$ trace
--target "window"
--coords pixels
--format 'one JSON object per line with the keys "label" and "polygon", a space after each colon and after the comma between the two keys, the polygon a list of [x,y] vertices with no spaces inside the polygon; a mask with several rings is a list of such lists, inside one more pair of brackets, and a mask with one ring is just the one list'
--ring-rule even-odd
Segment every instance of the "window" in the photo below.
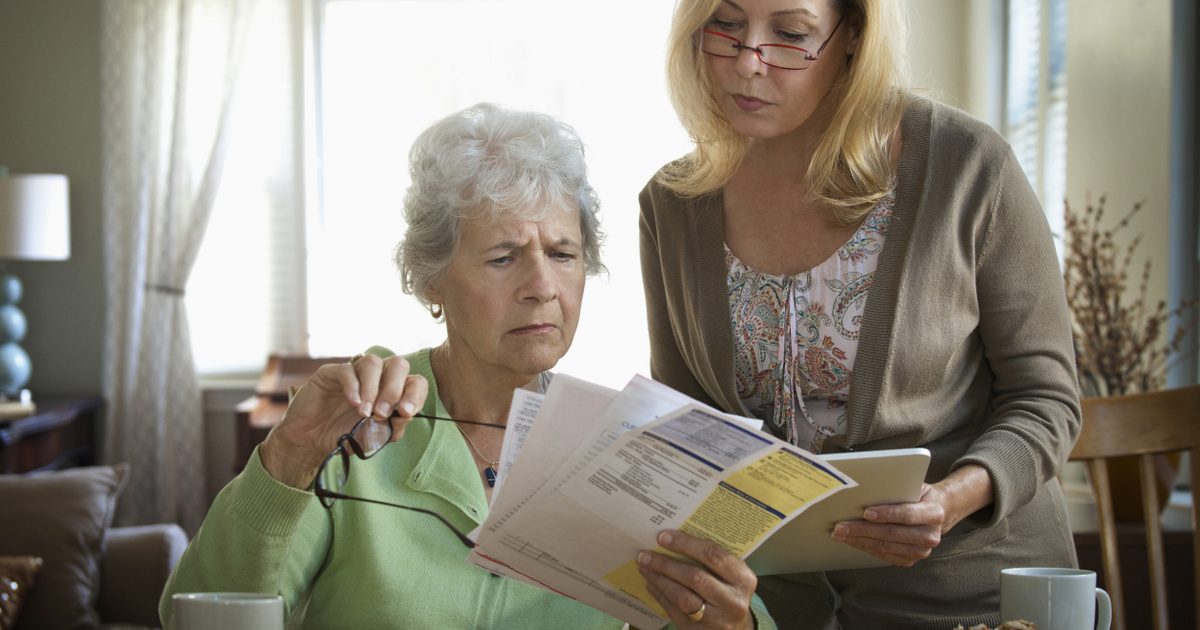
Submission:
{"label": "window", "polygon": [[195,363],[203,377],[258,375],[270,351],[298,352],[303,350],[303,311],[294,305],[303,303],[303,188],[297,174],[295,131],[300,108],[293,96],[296,82],[288,70],[294,66],[292,17],[285,2],[256,2],[254,17],[242,54],[242,65],[230,114],[230,139],[225,166],[203,242],[187,285],[186,301]]}
{"label": "window", "polygon": [[[412,297],[403,294],[390,254],[405,230],[400,210],[408,181],[407,152],[419,132],[441,117],[481,101],[548,113],[574,126],[586,143],[590,178],[601,199],[602,225],[608,236],[603,253],[610,274],[589,280],[580,325],[572,348],[556,370],[617,388],[635,373],[647,371],[649,355],[638,251],[638,191],[661,165],[689,151],[691,146],[669,103],[665,86],[665,47],[672,7],[670,2],[561,0],[328,0],[314,4],[317,154],[315,198],[302,205],[283,194],[279,209],[267,198],[254,204],[257,228],[221,238],[243,239],[238,246],[205,247],[189,288],[189,304],[198,364],[202,372],[260,371],[267,350],[283,348],[319,355],[349,355],[377,343],[402,352],[440,343],[445,331]],[[241,208],[213,218],[212,230],[254,214]],[[235,258],[238,263],[219,271],[206,271],[216,258]],[[297,324],[302,347],[281,348]],[[237,315],[234,322],[212,313],[211,303]],[[271,270],[271,265],[300,272],[303,281]],[[287,295],[307,295],[296,308],[282,298]],[[244,328],[241,342],[231,339],[229,327]],[[303,205],[309,209],[301,220],[288,210]],[[247,155],[248,168],[262,168],[258,157]],[[262,250],[253,261],[243,249]],[[238,286],[236,298],[220,298]]]}
{"label": "window", "polygon": [[1008,0],[1007,62],[1004,131],[1029,181],[1038,195],[1054,233],[1062,234],[1066,176],[1067,84],[1066,54],[1067,14],[1066,0]]}

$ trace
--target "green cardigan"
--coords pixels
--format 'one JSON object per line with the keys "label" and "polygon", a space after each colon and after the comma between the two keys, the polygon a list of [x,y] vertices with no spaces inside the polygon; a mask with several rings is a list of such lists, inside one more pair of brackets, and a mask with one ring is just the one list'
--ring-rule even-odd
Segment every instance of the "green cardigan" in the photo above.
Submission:
{"label": "green cardigan", "polygon": [[[168,627],[174,593],[226,591],[276,593],[284,598],[289,628],[524,629],[620,629],[623,623],[581,603],[514,580],[498,577],[466,562],[467,548],[431,515],[340,499],[330,511],[322,507],[313,493],[292,488],[273,479],[262,467],[257,448],[243,471],[219,493],[195,539],[189,545],[162,594],[159,611],[164,627]],[[472,455],[452,423],[416,419],[406,429],[404,437],[367,461],[353,459],[345,494],[431,509],[467,533],[487,519],[488,506]],[[422,413],[447,417],[430,366],[428,349],[407,356],[413,372],[427,377],[430,390]],[[775,628],[761,600],[755,596],[752,606],[758,629]],[[392,353],[377,347],[370,352],[386,356]]]}
{"label": "green cardigan", "polygon": [[[173,593],[204,591],[250,591],[283,595],[289,617],[298,611],[303,620],[289,619],[289,627],[320,628],[574,628],[619,629],[622,623],[587,606],[515,580],[497,577],[466,562],[467,549],[442,525],[428,515],[344,499],[325,511],[313,494],[276,482],[262,467],[256,450],[245,470],[218,494],[201,528],[172,575],[160,601],[160,617],[167,628]],[[433,510],[467,533],[484,521],[489,510],[472,456],[453,424],[417,419],[407,427],[404,437],[367,461],[354,459],[345,493]],[[408,356],[414,372],[426,376],[431,387],[422,413],[446,417],[430,368],[427,349]]]}
{"label": "green cardigan", "polygon": [[[762,579],[759,592],[784,626],[802,614],[807,622],[839,605],[844,627],[946,628],[983,622],[995,625],[998,615],[998,570],[1005,565],[1074,565],[1074,553],[1058,476],[1081,426],[1069,317],[1057,257],[1041,207],[1006,142],[991,129],[960,111],[913,96],[901,122],[903,145],[898,167],[893,214],[865,307],[847,407],[847,432],[826,441],[827,452],[924,446],[933,452],[928,481],[935,482],[967,462],[984,466],[994,481],[994,504],[952,530],[930,558],[909,569],[882,569],[803,577]],[[653,179],[641,193],[641,251],[651,344],[651,373],[655,379],[727,411],[748,415],[737,396],[723,242],[722,191],[695,198],[681,198]],[[914,601],[930,602],[922,612]]]}

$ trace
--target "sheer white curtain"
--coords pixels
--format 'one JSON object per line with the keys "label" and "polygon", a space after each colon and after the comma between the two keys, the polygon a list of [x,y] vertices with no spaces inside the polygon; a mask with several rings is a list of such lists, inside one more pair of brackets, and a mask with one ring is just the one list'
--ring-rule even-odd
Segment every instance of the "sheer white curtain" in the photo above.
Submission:
{"label": "sheer white curtain", "polygon": [[194,532],[206,509],[201,406],[183,297],[191,268],[202,240],[223,170],[229,138],[229,115],[242,45],[256,2],[244,0],[105,0],[102,5],[102,118],[104,178],[102,203],[107,299],[104,392],[108,401],[105,451],[107,460],[131,463],[131,476],[116,516],[123,523],[173,521]]}

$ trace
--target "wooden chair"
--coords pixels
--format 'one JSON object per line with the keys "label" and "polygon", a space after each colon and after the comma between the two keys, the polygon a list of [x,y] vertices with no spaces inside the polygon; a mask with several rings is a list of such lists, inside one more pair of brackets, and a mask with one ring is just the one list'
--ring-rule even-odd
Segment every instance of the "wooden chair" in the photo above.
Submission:
{"label": "wooden chair", "polygon": [[[1097,502],[1105,582],[1113,604],[1113,629],[1125,630],[1124,603],[1117,549],[1117,538],[1106,458],[1138,455],[1149,567],[1154,629],[1169,629],[1162,536],[1154,459],[1158,454],[1181,451],[1190,451],[1192,492],[1200,492],[1200,385],[1189,387],[1143,394],[1082,400],[1083,429],[1070,457],[1087,463]],[[1193,568],[1196,586],[1197,625],[1200,629],[1200,533],[1193,531]],[[1200,503],[1194,500],[1192,510],[1193,524],[1200,524]]]}

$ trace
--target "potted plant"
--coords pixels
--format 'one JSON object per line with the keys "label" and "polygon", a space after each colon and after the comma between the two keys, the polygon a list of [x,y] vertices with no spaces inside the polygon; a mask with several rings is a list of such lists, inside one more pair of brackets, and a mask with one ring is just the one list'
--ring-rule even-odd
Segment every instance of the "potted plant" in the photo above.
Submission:
{"label": "potted plant", "polygon": [[[1064,202],[1066,248],[1064,266],[1066,296],[1071,313],[1078,374],[1082,396],[1113,396],[1158,390],[1163,387],[1169,368],[1190,355],[1181,351],[1186,331],[1195,325],[1194,315],[1195,301],[1188,301],[1169,309],[1164,300],[1151,305],[1146,299],[1152,263],[1148,256],[1143,262],[1136,291],[1130,291],[1131,271],[1143,234],[1127,238],[1124,233],[1145,202],[1139,202],[1113,225],[1107,228],[1105,217],[1105,195],[1096,204],[1088,202],[1083,212],[1073,210],[1068,202]],[[1117,520],[1141,522],[1137,467],[1134,459],[1109,463],[1114,495],[1125,492],[1131,499],[1114,501]],[[1161,498],[1166,501],[1177,463],[1159,457],[1158,473]],[[1168,330],[1173,318],[1187,315],[1193,318],[1172,332]]]}

